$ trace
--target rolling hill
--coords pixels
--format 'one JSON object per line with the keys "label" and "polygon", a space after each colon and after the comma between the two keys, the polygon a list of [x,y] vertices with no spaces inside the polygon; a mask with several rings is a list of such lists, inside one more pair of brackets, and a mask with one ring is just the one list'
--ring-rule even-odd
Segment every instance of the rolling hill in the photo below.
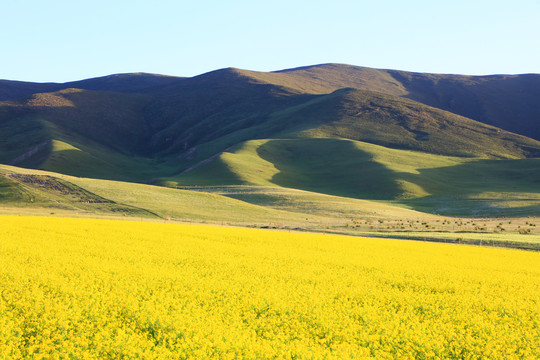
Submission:
{"label": "rolling hill", "polygon": [[[439,218],[400,207],[364,200],[346,198],[290,189],[270,187],[254,187],[197,189],[185,190],[135,183],[74,177],[51,172],[0,165],[0,213],[31,214],[45,215],[50,213],[74,216],[134,217],[152,220],[173,220],[203,222],[224,222],[237,225],[267,225],[271,223],[289,227],[306,229],[321,228],[321,224],[342,226],[353,217],[357,218],[374,219],[382,217],[386,219],[396,219],[425,217],[433,219]],[[279,204],[274,200],[280,198]]]}
{"label": "rolling hill", "polygon": [[[291,188],[358,199],[394,201],[417,210],[452,214],[501,213],[507,211],[536,213],[539,177],[540,135],[539,128],[540,106],[536,100],[540,95],[540,75],[517,75],[471,76],[413,73],[336,64],[324,64],[267,73],[228,68],[189,78],[144,74],[120,74],[61,84],[0,81],[0,152],[0,163],[82,177],[176,186],[250,185]],[[441,205],[444,199],[450,199],[448,206]]]}
{"label": "rolling hill", "polygon": [[540,159],[524,159],[500,160],[437,155],[414,151],[392,149],[363,142],[340,139],[315,138],[311,139],[269,139],[248,141],[232,148],[209,161],[177,176],[163,179],[163,186],[212,186],[237,185],[277,186],[347,197],[374,200],[390,200],[417,210],[450,215],[506,215],[523,213],[540,216]]}

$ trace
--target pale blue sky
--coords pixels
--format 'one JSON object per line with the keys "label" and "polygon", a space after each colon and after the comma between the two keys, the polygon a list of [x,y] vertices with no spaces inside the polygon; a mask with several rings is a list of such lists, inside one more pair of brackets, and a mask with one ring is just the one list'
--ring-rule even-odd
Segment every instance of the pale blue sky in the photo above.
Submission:
{"label": "pale blue sky", "polygon": [[509,73],[540,73],[540,0],[495,1],[361,0],[306,1],[284,0],[252,1],[232,0],[228,1],[116,0],[0,0],[0,79],[62,82],[124,72],[147,72],[181,76],[191,76],[229,66],[252,70],[267,71],[330,62],[423,72],[478,74]]}

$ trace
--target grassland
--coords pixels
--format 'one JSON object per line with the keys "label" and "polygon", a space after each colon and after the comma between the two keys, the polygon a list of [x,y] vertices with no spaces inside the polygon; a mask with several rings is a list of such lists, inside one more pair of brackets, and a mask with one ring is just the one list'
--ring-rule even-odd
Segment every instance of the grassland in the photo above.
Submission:
{"label": "grassland", "polygon": [[196,358],[215,359],[234,358],[255,359],[288,358],[365,359],[426,358],[452,359],[473,358],[508,359],[536,358],[540,356],[540,315],[537,301],[540,295],[540,253],[416,242],[201,226],[101,220],[50,218],[1,217],[0,265],[0,352],[7,358],[65,357],[70,358]]}
{"label": "grassland", "polygon": [[510,218],[490,217],[453,217],[429,214],[409,209],[398,201],[375,201],[328,195],[309,191],[273,186],[193,186],[180,189],[115,181],[80,178],[54,173],[1,165],[0,170],[0,214],[37,215],[134,219],[151,221],[213,224],[301,231],[323,232],[355,235],[386,236],[390,233],[397,238],[457,242],[458,238],[465,242],[501,246],[525,247],[539,250],[540,219],[531,215]]}
{"label": "grassland", "polygon": [[246,142],[232,148],[198,167],[174,177],[163,179],[162,184],[170,186],[216,185],[247,185],[288,187],[340,196],[374,200],[389,200],[406,207],[425,212],[454,216],[485,217],[519,217],[540,215],[540,196],[538,188],[540,181],[540,159],[495,160],[491,159],[443,156],[414,151],[392,149],[368,143],[343,139],[265,139]]}

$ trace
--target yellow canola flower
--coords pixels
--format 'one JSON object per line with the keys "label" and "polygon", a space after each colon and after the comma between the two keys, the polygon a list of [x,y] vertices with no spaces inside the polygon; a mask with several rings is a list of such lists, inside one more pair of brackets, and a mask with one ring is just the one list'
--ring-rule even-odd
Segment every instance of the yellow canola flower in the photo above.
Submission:
{"label": "yellow canola flower", "polygon": [[536,359],[540,358],[540,253],[406,241],[187,225],[178,225],[124,221],[0,216],[0,359],[118,359]]}

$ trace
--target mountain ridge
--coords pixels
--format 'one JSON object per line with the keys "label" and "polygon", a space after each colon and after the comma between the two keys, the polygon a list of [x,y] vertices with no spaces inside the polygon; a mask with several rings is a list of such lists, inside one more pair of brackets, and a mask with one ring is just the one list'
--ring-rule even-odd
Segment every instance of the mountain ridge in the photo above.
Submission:
{"label": "mountain ridge", "polygon": [[[536,121],[540,116],[540,105],[535,99],[540,97],[540,74],[496,75],[466,75],[425,73],[386,69],[379,69],[334,63],[328,63],[267,72],[262,72],[232,68],[223,68],[188,78],[142,73],[126,73],[64,83],[40,83],[0,81],[0,100],[13,100],[39,92],[49,92],[71,87],[77,87],[89,90],[133,92],[160,91],[164,92],[171,91],[171,85],[179,84],[187,80],[216,79],[214,75],[222,73],[234,73],[258,83],[279,86],[292,93],[315,94],[329,93],[340,88],[349,87],[381,92],[402,97],[407,97],[424,104],[445,110],[536,139],[540,141],[540,128]],[[516,122],[515,115],[519,117]]]}

